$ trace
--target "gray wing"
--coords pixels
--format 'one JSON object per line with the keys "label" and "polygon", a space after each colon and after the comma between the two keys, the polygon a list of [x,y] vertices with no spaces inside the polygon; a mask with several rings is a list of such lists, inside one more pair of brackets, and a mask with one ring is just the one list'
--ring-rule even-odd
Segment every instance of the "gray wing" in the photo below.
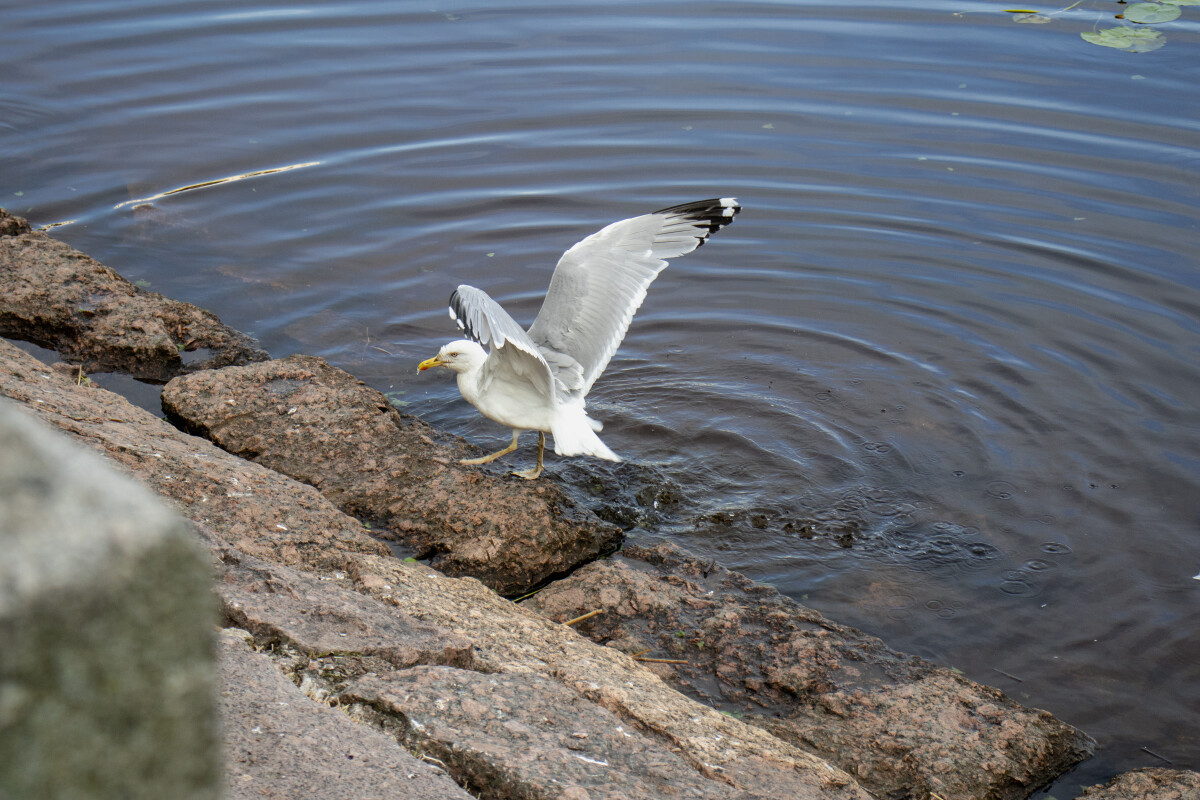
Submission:
{"label": "gray wing", "polygon": [[450,316],[469,337],[489,348],[489,356],[483,367],[484,385],[500,375],[508,379],[524,378],[549,402],[553,403],[556,393],[550,367],[538,348],[517,322],[494,300],[482,290],[468,285],[460,285],[451,295],[449,309]]}
{"label": "gray wing", "polygon": [[577,370],[579,383],[568,388],[585,396],[622,342],[634,314],[643,302],[649,285],[667,265],[666,260],[695,250],[712,234],[729,224],[741,209],[735,198],[720,198],[687,203],[611,224],[566,250],[556,266],[545,301],[529,331],[529,337],[551,363],[556,359]]}

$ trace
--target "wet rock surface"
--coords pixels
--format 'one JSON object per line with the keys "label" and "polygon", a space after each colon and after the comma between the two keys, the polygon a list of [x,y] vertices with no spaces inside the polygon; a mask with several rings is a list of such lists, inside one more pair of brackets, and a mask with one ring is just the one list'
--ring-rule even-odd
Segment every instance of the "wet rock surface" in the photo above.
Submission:
{"label": "wet rock surface", "polygon": [[339,703],[360,706],[366,719],[380,719],[397,733],[406,746],[446,763],[468,789],[503,798],[644,798],[714,800],[743,796],[727,785],[704,778],[676,754],[633,729],[629,724],[554,681],[532,674],[483,674],[442,667],[422,667],[394,673],[360,678],[338,697]]}
{"label": "wet rock surface", "polygon": [[388,735],[352,721],[339,711],[305,698],[267,655],[253,652],[243,635],[229,628],[218,637],[221,685],[220,706],[226,765],[226,799],[231,800],[261,800],[319,796],[333,800],[467,800],[472,797],[438,769],[413,757]]}
{"label": "wet rock surface", "polygon": [[253,339],[222,324],[213,313],[135,286],[109,268],[41,232],[31,232],[24,220],[0,212],[0,335],[31,342],[58,351],[63,359],[86,371],[122,371],[142,380],[162,382],[187,371],[264,360],[269,356]]}
{"label": "wet rock surface", "polygon": [[662,524],[676,521],[689,513],[690,499],[683,489],[658,471],[655,467],[628,461],[616,463],[594,459],[558,459],[546,469],[565,485],[599,517],[628,531],[637,527],[652,529]]}
{"label": "wet rock surface", "polygon": [[618,548],[623,533],[576,504],[551,481],[528,482],[508,475],[494,475],[455,463],[469,453],[464,443],[448,438],[414,417],[397,412],[383,395],[316,357],[296,356],[265,363],[203,372],[177,378],[164,388],[163,405],[170,418],[184,428],[209,438],[224,449],[314,486],[343,511],[371,523],[377,535],[398,539],[445,574],[475,577],[502,595],[520,595],[551,578]]}
{"label": "wet rock surface", "polygon": [[1042,711],[1021,707],[999,692],[920,659],[891,650],[878,639],[830,621],[769,588],[712,563],[696,561],[665,544],[653,548],[630,546],[617,558],[591,564],[523,603],[560,622],[600,608],[601,614],[578,624],[581,634],[626,652],[673,661],[656,670],[688,695],[751,722],[844,768],[880,797],[1020,798],[1089,755],[1093,743],[1083,734]]}
{"label": "wet rock surface", "polygon": [[1117,776],[1105,784],[1088,788],[1080,795],[1078,800],[1200,800],[1200,773],[1192,771],[1156,768],[1134,770]]}

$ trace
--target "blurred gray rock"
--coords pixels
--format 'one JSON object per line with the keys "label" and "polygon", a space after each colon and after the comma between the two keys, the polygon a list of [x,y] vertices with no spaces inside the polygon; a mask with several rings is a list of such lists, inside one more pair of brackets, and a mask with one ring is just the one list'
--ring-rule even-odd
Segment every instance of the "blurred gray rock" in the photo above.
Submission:
{"label": "blurred gray rock", "polygon": [[0,400],[0,798],[72,798],[165,798],[199,800],[219,797],[221,768],[213,679],[212,629],[217,617],[208,567],[186,524],[143,487],[118,474],[93,454],[62,439],[6,400]]}

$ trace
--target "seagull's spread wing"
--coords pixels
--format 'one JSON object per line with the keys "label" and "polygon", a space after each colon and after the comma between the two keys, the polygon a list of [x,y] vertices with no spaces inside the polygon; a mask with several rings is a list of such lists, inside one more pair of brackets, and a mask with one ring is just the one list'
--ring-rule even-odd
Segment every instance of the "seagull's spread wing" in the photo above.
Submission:
{"label": "seagull's spread wing", "polygon": [[633,316],[642,303],[651,282],[667,265],[666,259],[692,252],[714,233],[730,223],[741,208],[734,198],[719,198],[683,204],[611,224],[568,249],[557,263],[545,301],[528,333],[529,343],[535,345],[549,363],[562,362],[554,372],[568,390],[585,396],[622,341]]}
{"label": "seagull's spread wing", "polygon": [[469,337],[488,347],[490,351],[481,376],[481,389],[486,390],[488,384],[497,381],[508,383],[529,382],[548,405],[554,402],[556,394],[550,367],[538,348],[517,322],[494,300],[480,289],[467,285],[460,285],[451,296],[449,310],[450,316]]}

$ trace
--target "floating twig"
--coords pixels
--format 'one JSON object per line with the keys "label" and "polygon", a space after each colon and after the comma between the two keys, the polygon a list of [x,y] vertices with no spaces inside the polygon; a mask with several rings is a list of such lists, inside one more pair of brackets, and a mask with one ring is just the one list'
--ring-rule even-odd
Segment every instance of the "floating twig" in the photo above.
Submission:
{"label": "floating twig", "polygon": [[583,621],[600,614],[604,612],[602,609],[597,609],[563,623],[564,625],[571,626],[579,622]]}
{"label": "floating twig", "polygon": [[150,203],[155,200],[187,191],[240,181],[245,179],[275,174],[311,166],[320,165],[320,161],[295,164],[287,166],[254,171],[237,175],[205,181],[176,188],[147,197],[127,201],[117,204],[113,209],[119,209],[125,206]]}
{"label": "floating twig", "polygon": [[1168,764],[1173,764],[1174,762],[1170,759],[1155,752],[1143,746],[1144,747],[1139,748],[1146,753]]}
{"label": "floating twig", "polygon": [[1021,678],[1004,671],[997,668],[992,668],[992,670],[1006,677],[1018,682],[1024,682]]}

